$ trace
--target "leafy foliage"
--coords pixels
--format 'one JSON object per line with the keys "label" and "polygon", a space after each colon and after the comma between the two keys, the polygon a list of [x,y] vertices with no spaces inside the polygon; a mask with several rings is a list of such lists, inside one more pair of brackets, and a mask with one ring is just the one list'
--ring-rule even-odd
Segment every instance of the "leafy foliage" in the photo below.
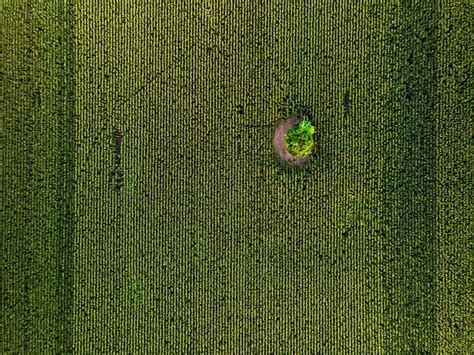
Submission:
{"label": "leafy foliage", "polygon": [[299,157],[304,157],[310,154],[314,146],[314,141],[313,136],[315,129],[310,120],[305,119],[301,121],[298,125],[293,128],[288,130],[285,136],[285,138],[288,148],[289,153],[294,156]]}

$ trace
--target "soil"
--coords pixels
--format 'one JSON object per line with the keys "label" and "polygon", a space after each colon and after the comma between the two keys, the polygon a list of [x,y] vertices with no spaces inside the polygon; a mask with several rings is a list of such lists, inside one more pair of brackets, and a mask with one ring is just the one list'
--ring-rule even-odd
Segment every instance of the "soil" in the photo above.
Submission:
{"label": "soil", "polygon": [[305,117],[293,115],[291,115],[288,119],[279,121],[276,126],[273,138],[273,145],[276,153],[279,159],[285,163],[293,166],[302,167],[307,165],[311,160],[311,155],[302,158],[293,156],[288,152],[288,148],[285,139],[285,135],[288,130],[294,127],[300,123]]}

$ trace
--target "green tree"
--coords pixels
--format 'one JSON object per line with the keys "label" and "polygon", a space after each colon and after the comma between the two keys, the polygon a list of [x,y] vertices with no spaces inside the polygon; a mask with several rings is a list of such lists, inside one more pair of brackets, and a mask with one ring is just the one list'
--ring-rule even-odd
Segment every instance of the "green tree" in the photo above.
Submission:
{"label": "green tree", "polygon": [[310,120],[306,119],[300,122],[299,124],[292,128],[287,131],[285,136],[285,140],[288,147],[288,152],[292,155],[296,157],[303,157],[308,156],[311,152],[314,146],[314,141],[313,137],[315,129]]}

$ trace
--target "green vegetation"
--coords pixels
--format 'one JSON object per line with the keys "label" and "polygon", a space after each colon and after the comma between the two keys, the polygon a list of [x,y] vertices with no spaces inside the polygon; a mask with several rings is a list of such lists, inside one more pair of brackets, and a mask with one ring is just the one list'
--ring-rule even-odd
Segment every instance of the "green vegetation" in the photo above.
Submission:
{"label": "green vegetation", "polygon": [[[1,264],[2,294],[0,348],[1,354],[72,353],[374,353],[473,353],[471,218],[472,114],[472,5],[465,1],[304,1],[112,1],[74,0],[30,1],[4,0],[0,6],[2,99]],[[317,120],[317,149],[307,169],[292,169],[275,161],[271,139],[277,117],[283,117],[288,110],[299,115],[297,103],[304,103]],[[301,155],[309,145],[296,146]],[[301,131],[310,136],[308,123]]]}
{"label": "green vegetation", "polygon": [[129,301],[133,304],[138,304],[142,299],[144,292],[144,290],[142,284],[139,280],[136,279],[132,281],[132,282],[129,286],[128,295]]}
{"label": "green vegetation", "polygon": [[135,187],[135,174],[132,172],[131,172],[126,175],[125,192],[130,194],[133,193],[134,193]]}
{"label": "green vegetation", "polygon": [[25,1],[3,0],[0,12],[0,45],[2,52],[0,63],[2,109],[0,115],[2,150],[0,179],[2,208],[0,213],[1,237],[1,284],[2,304],[0,311],[2,326],[0,337],[0,353],[70,353],[72,349],[73,330],[71,326],[73,311],[72,281],[73,207],[74,192],[73,183],[75,142],[72,94],[74,75],[72,71],[71,25],[70,4],[64,1]]}
{"label": "green vegetation", "polygon": [[313,136],[315,129],[310,120],[306,119],[301,121],[298,125],[288,130],[285,136],[286,143],[288,147],[288,152],[292,155],[296,157],[305,157],[309,155],[312,151],[314,146],[314,141]]}

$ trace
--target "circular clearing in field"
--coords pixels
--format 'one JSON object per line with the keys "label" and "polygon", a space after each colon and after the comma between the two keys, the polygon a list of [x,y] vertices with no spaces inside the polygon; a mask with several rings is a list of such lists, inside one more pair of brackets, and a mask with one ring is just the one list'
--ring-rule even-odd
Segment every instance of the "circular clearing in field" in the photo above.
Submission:
{"label": "circular clearing in field", "polygon": [[[287,119],[278,121],[273,136],[273,146],[277,155],[279,160],[291,166],[300,167],[304,167],[311,161],[314,145],[313,136],[314,128],[309,118],[304,115],[290,115]],[[304,148],[301,154],[295,153],[296,151],[294,147],[290,148],[288,144],[288,139],[294,138],[295,134],[292,135],[291,133],[298,133],[299,128],[299,133],[303,133],[303,138],[307,141],[302,141]],[[293,146],[299,142],[292,141]],[[302,136],[297,134],[296,137],[300,137]],[[291,135],[288,135],[289,130]]]}

